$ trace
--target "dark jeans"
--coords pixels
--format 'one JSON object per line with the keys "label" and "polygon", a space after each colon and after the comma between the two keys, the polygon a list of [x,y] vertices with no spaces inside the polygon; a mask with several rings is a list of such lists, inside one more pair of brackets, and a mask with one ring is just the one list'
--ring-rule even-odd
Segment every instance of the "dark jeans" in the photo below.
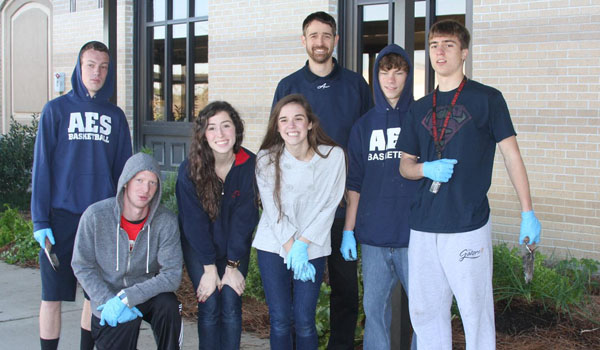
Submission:
{"label": "dark jeans", "polygon": [[108,325],[100,326],[100,320],[97,316],[92,316],[92,335],[98,350],[136,350],[138,341],[139,331],[142,319],[150,323],[158,349],[165,350],[179,350],[183,342],[183,334],[181,314],[180,315],[181,306],[174,293],[162,293],[137,306],[143,315],[143,319],[139,317],[132,321],[125,323],[120,323],[115,328]]}
{"label": "dark jeans", "polygon": [[[198,303],[198,322],[199,350],[235,350],[239,349],[242,329],[242,300],[232,288],[225,285],[219,293],[218,289],[203,303]],[[215,263],[220,278],[224,276],[227,259],[218,259]],[[248,256],[241,260],[238,268],[245,278],[247,273],[249,257]],[[201,276],[204,272],[203,265],[194,267],[202,270],[197,272]]]}
{"label": "dark jeans", "polygon": [[270,345],[272,350],[293,350],[292,333],[295,329],[296,350],[316,350],[318,346],[318,339],[315,322],[316,307],[319,296],[325,265],[325,257],[318,258],[310,260],[316,271],[315,282],[304,282],[293,279],[293,271],[287,269],[283,259],[277,254],[258,250],[258,262],[267,303],[269,308],[270,322]]}
{"label": "dark jeans", "polygon": [[358,314],[358,290],[357,261],[346,261],[341,254],[340,249],[343,233],[344,218],[336,218],[331,229],[331,238],[332,252],[328,259],[328,267],[331,290],[330,303],[330,336],[328,346],[328,350],[350,350],[354,349],[354,337]]}

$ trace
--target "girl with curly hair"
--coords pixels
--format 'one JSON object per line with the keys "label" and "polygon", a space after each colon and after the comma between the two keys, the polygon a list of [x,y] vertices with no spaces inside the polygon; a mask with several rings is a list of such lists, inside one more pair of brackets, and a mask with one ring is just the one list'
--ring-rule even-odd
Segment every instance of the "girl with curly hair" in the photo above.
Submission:
{"label": "girl with curly hair", "polygon": [[258,220],[254,175],[255,155],[241,146],[243,139],[244,128],[239,113],[228,103],[221,100],[208,104],[199,114],[195,123],[189,155],[179,168],[176,189],[182,247],[186,266],[198,299],[198,323],[199,349],[222,350],[239,349],[241,333],[241,296],[244,291],[249,259],[251,237]]}

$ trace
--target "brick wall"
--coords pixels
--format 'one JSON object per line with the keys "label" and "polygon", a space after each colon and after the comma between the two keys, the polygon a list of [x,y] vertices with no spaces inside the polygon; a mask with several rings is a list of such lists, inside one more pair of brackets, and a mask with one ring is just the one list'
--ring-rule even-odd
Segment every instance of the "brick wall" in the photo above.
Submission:
{"label": "brick wall", "polygon": [[[77,12],[70,12],[69,0],[58,0],[53,2],[54,10],[53,16],[52,59],[52,72],[65,72],[65,93],[71,89],[71,77],[75,65],[77,61],[77,55],[82,45],[86,42],[92,40],[96,40],[103,41],[103,10],[96,7],[90,7],[88,3],[93,0],[83,1],[77,1]],[[53,91],[53,97],[57,97],[59,94]]]}
{"label": "brick wall", "polygon": [[281,79],[298,69],[305,63],[307,56],[300,40],[302,32],[302,22],[307,15],[316,11],[326,11],[337,17],[337,0],[287,1],[267,2],[255,0],[239,1],[229,0],[209,3],[209,100],[223,99],[231,103],[241,114],[245,122],[246,133],[244,145],[254,151],[258,150],[264,134],[276,85]]}
{"label": "brick wall", "polygon": [[[474,2],[472,53],[473,57],[473,78],[500,89],[507,101],[518,136],[519,145],[528,171],[535,211],[542,224],[542,245],[545,253],[600,259],[600,47],[597,42],[600,37],[600,5],[594,0],[567,1],[480,0]],[[496,158],[493,184],[489,195],[493,218],[493,230],[496,240],[514,242],[518,237],[520,217],[520,205],[504,167],[502,158],[498,151]]]}
{"label": "brick wall", "polygon": [[134,70],[134,63],[133,59],[134,53],[134,43],[133,39],[134,23],[134,0],[119,0],[117,4],[117,59],[118,63],[117,68],[117,105],[124,111],[129,123],[130,129],[133,130],[134,86],[133,72]]}

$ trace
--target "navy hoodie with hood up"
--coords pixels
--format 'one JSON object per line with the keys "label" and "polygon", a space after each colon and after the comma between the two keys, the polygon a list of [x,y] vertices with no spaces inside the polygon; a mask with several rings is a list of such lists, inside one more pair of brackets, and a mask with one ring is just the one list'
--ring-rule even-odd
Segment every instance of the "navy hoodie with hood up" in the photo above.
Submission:
{"label": "navy hoodie with hood up", "polygon": [[[400,154],[395,145],[401,135],[401,125],[413,100],[413,66],[407,54],[399,45],[392,44],[387,46],[379,53],[374,66],[374,91],[375,107],[370,110],[354,124],[350,135],[348,147],[348,158],[349,166],[346,186],[348,190],[360,193],[360,197],[354,231],[358,241],[362,244],[384,247],[407,247],[409,240],[409,221],[410,205],[419,181],[407,180],[399,174]],[[390,53],[400,54],[410,66],[401,96],[394,109],[389,104],[380,86],[378,76],[380,59]]]}
{"label": "navy hoodie with hood up", "polygon": [[108,100],[113,95],[115,80],[115,68],[113,62],[109,64],[107,76],[103,86],[92,98],[82,81],[80,54],[78,54],[77,62],[71,78],[72,89],[69,93],[49,101],[43,108],[35,144],[32,183],[31,212],[35,231],[50,227],[50,214],[52,209],[61,209],[76,214],[81,214],[91,204],[109,197],[115,196],[118,180],[125,163],[132,154],[131,138],[128,123],[122,110]]}

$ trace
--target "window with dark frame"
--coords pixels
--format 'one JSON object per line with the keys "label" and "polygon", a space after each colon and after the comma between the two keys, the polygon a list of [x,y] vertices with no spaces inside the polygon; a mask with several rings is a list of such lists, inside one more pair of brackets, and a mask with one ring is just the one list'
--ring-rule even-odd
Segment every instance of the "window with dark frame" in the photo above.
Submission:
{"label": "window with dark frame", "polygon": [[146,121],[179,122],[191,122],[208,101],[208,0],[171,1],[161,0],[151,0],[147,2],[145,25],[146,33],[145,53],[149,60],[146,65],[147,101]]}
{"label": "window with dark frame", "polygon": [[70,0],[70,11],[71,13],[76,12],[76,0]]}
{"label": "window with dark frame", "polygon": [[[402,19],[396,19],[394,15],[398,13],[395,7],[402,3],[391,0],[350,0],[341,8],[340,23],[345,23],[344,31],[340,34],[345,43],[353,41],[343,39],[348,35],[356,35],[356,44],[355,49],[343,47],[347,51],[340,53],[345,56],[354,56],[347,62],[353,62],[357,70],[372,87],[372,74],[373,66],[378,52],[390,43],[395,42],[394,33],[395,26],[403,25]],[[433,73],[427,71],[429,67],[425,37],[428,32],[426,25],[431,25],[434,21],[444,19],[454,19],[466,25],[466,15],[468,4],[473,0],[414,0],[414,26],[410,29],[414,38],[414,94],[416,100],[434,88],[435,84]],[[345,16],[355,16],[350,19]]]}

